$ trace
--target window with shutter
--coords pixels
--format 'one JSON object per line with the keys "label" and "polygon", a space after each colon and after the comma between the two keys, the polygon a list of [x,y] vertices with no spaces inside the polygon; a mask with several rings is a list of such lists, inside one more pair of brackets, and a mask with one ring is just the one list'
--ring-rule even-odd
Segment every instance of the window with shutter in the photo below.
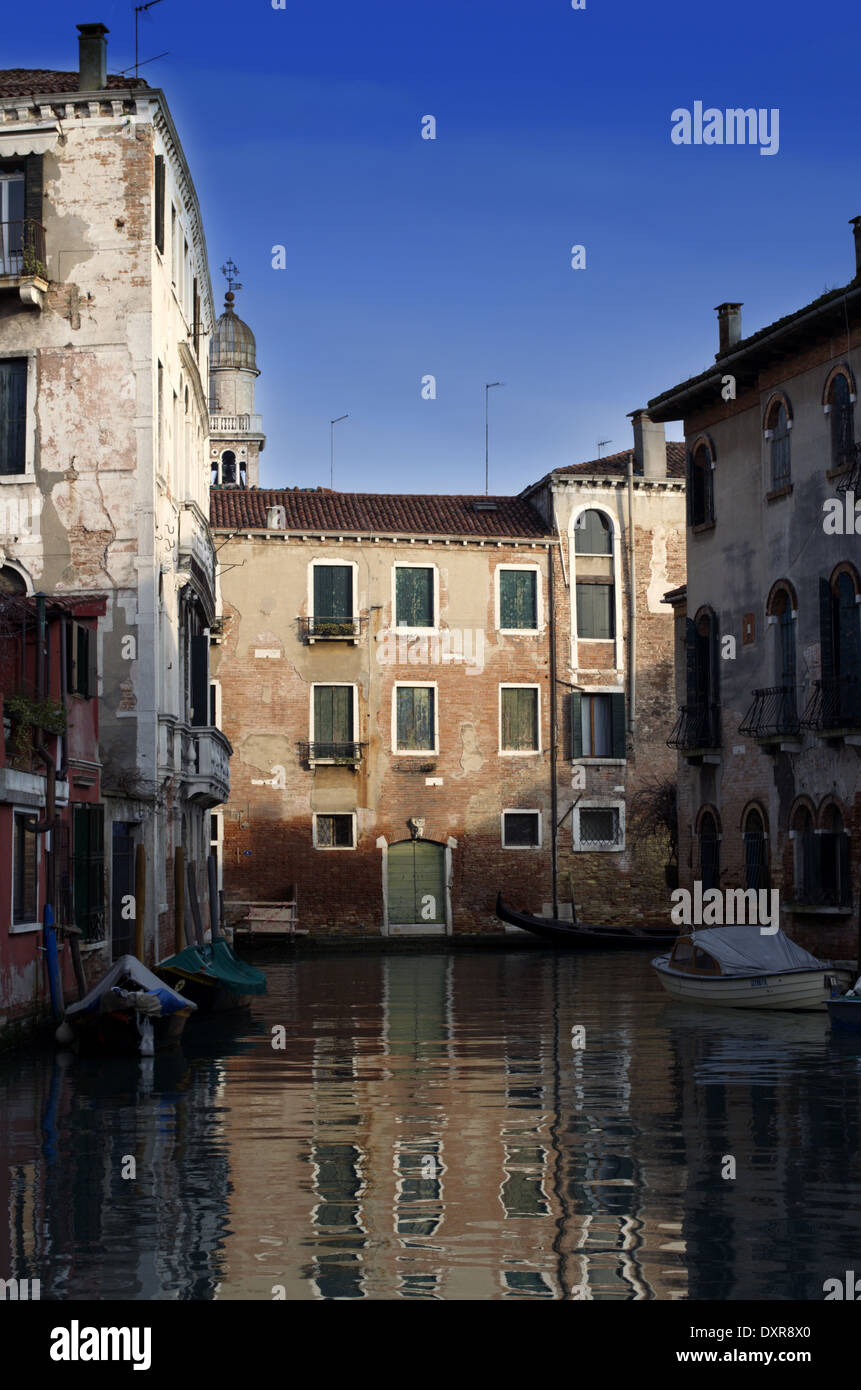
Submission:
{"label": "window with shutter", "polygon": [[313,565],[314,631],[329,624],[337,625],[349,621],[352,632],[353,602],[353,568],[348,565]]}
{"label": "window with shutter", "polygon": [[590,509],[580,514],[575,523],[575,555],[612,555],[612,537],[609,518],[598,510]]}
{"label": "window with shutter", "polygon": [[154,173],[154,230],[155,244],[159,252],[163,254],[165,247],[165,164],[164,157],[156,154]]}
{"label": "window with shutter", "polygon": [[209,635],[202,634],[191,636],[190,700],[191,700],[190,723],[194,726],[206,726],[209,709]]}
{"label": "window with shutter", "polygon": [[80,929],[86,942],[100,940],[104,935],[104,813],[101,804],[80,804],[73,807],[73,877],[72,888],[75,925]]}
{"label": "window with shutter", "polygon": [[499,569],[499,596],[500,630],[536,630],[538,626],[537,597],[537,572],[528,570]]}
{"label": "window with shutter", "polygon": [[9,358],[0,361],[0,474],[7,475],[23,474],[26,470],[26,422],[27,358]]}
{"label": "window with shutter", "polygon": [[611,640],[615,637],[614,585],[578,581],[576,585],[577,627],[577,638],[586,639]]}
{"label": "window with shutter", "polygon": [[435,688],[428,686],[398,686],[395,691],[396,705],[396,752],[433,752],[436,746],[435,713]]}
{"label": "window with shutter", "polygon": [[353,685],[315,685],[314,690],[314,719],[313,740],[318,756],[326,756],[325,748],[336,749],[354,743],[353,712]]}
{"label": "window with shutter", "polygon": [[528,752],[539,751],[538,690],[532,687],[503,687],[501,691],[501,749],[508,752]]}
{"label": "window with shutter", "polygon": [[315,814],[315,843],[317,848],[324,849],[355,848],[354,817],[352,813],[338,813],[334,814]]}
{"label": "window with shutter", "polygon": [[433,629],[435,625],[434,600],[434,573],[431,567],[397,566],[395,584],[395,626],[417,629]]}

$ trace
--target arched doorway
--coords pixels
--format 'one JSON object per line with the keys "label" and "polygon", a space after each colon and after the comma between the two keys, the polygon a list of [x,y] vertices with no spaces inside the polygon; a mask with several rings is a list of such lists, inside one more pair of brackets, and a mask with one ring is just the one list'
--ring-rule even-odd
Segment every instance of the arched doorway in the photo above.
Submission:
{"label": "arched doorway", "polygon": [[432,934],[445,934],[447,918],[447,894],[446,845],[422,839],[410,839],[388,845],[386,855],[386,891],[388,928],[395,934],[410,932]]}

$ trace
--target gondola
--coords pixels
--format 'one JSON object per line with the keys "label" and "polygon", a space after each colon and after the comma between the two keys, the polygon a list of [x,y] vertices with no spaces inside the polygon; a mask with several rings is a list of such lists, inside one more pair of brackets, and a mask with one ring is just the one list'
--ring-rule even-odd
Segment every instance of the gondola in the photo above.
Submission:
{"label": "gondola", "polygon": [[630,926],[607,926],[595,924],[581,924],[535,916],[515,910],[505,904],[500,893],[497,898],[496,915],[500,920],[530,933],[555,946],[577,950],[649,948],[673,945],[678,933]]}

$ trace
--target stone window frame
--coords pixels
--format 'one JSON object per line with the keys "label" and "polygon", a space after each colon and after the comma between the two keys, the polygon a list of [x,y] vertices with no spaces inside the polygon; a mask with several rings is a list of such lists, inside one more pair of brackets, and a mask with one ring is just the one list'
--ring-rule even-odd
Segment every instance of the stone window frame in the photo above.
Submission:
{"label": "stone window frame", "polygon": [[[506,757],[535,757],[543,754],[542,725],[542,714],[541,685],[537,682],[500,682],[498,689],[498,755]],[[536,721],[537,747],[530,749],[510,749],[503,746],[503,728],[502,693],[504,689],[532,689],[536,691]]]}
{"label": "stone window frame", "polygon": [[[621,853],[626,851],[626,803],[624,797],[578,799],[572,810],[572,849],[578,853]],[[617,840],[613,842],[592,842],[584,843],[581,838],[580,818],[582,810],[608,810],[617,812]]]}
{"label": "stone window frame", "polygon": [[[392,688],[391,711],[391,751],[393,757],[424,758],[438,757],[440,746],[439,726],[440,708],[438,681],[416,680],[394,680]],[[432,689],[434,693],[434,714],[433,747],[426,749],[399,749],[397,741],[397,691],[402,688],[413,689],[417,688]]]}
{"label": "stone window frame", "polygon": [[[358,850],[357,813],[355,809],[345,810],[316,811],[312,813],[312,841],[314,849],[323,852],[354,852]],[[352,843],[348,845],[327,845],[319,843],[317,832],[317,823],[320,816],[350,816],[352,826]]]}
{"label": "stone window frame", "polygon": [[351,567],[353,572],[352,579],[352,611],[351,616],[354,621],[359,615],[358,596],[358,561],[327,557],[316,556],[307,561],[307,612],[309,617],[313,618],[317,616],[314,609],[314,567]]}
{"label": "stone window frame", "polygon": [[[588,498],[574,508],[569,519],[568,536],[569,567],[571,575],[571,589],[570,618],[572,653],[571,660],[572,670],[580,669],[579,643],[612,642],[614,649],[614,671],[621,672],[624,668],[622,583],[621,578],[621,522],[609,503],[596,498]],[[576,586],[577,582],[576,525],[577,519],[582,513],[593,510],[602,513],[610,522],[612,573],[614,620],[615,632],[613,638],[595,638],[579,637],[577,628]]]}
{"label": "stone window frame", "polygon": [[[495,630],[503,635],[522,636],[537,636],[543,633],[545,625],[543,588],[541,567],[538,563],[500,562],[494,569],[494,622]],[[536,626],[531,628],[502,628],[501,623],[501,575],[503,571],[533,572],[536,577]]]}
{"label": "stone window frame", "polygon": [[0,485],[6,485],[36,482],[36,411],[37,389],[37,348],[22,348],[15,350],[0,350],[0,361],[17,360],[25,359],[27,363],[26,384],[25,439],[25,467],[23,472],[11,474],[0,474]]}
{"label": "stone window frame", "polygon": [[[543,814],[539,808],[507,807],[500,811],[500,840],[501,848],[507,850],[531,851],[535,852],[543,849]],[[523,845],[507,844],[505,836],[505,817],[510,814],[531,815],[537,818],[537,840],[535,844]]]}

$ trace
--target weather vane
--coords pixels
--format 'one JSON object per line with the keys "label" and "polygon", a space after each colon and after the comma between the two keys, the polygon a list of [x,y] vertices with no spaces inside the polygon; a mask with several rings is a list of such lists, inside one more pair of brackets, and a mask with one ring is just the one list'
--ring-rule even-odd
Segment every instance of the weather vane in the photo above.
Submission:
{"label": "weather vane", "polygon": [[228,290],[231,294],[235,291],[244,288],[238,281],[239,270],[232,260],[232,258],[228,258],[226,264],[221,267],[221,272],[227,280]]}

